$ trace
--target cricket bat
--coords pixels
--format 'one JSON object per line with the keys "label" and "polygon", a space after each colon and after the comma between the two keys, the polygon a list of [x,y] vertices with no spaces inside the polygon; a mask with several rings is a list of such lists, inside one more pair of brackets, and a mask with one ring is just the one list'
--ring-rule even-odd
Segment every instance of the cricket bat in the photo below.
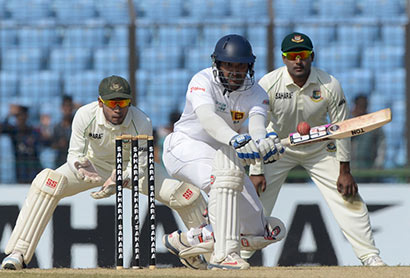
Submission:
{"label": "cricket bat", "polygon": [[289,134],[288,137],[281,140],[281,144],[284,146],[295,146],[314,143],[316,142],[334,139],[340,139],[360,135],[369,132],[382,126],[388,123],[392,120],[392,117],[390,108],[386,108],[375,112],[352,118],[346,120],[341,122],[313,127],[310,129],[310,133],[306,135],[302,135],[296,132]]}

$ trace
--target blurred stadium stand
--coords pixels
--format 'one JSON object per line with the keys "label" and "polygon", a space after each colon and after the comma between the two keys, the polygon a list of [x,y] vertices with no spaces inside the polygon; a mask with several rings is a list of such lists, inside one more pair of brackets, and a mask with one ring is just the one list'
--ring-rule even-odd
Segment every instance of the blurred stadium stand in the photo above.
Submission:
{"label": "blurred stadium stand", "polygon": [[[399,150],[400,155],[391,155],[386,159],[385,167],[393,168],[407,165],[406,130],[406,111],[405,28],[408,23],[405,0],[232,0],[133,0],[135,15],[135,62],[130,64],[129,37],[130,12],[128,0],[25,0],[0,0],[0,116],[2,121],[8,111],[8,101],[18,99],[40,114],[42,103],[55,104],[62,94],[70,94],[76,102],[83,104],[97,99],[98,83],[104,77],[115,73],[127,78],[134,72],[137,92],[136,102],[152,119],[154,127],[167,125],[168,113],[176,109],[182,112],[187,84],[194,73],[211,65],[210,55],[216,42],[221,36],[231,33],[243,34],[250,40],[257,58],[255,66],[257,80],[263,76],[270,65],[278,67],[283,65],[280,49],[281,38],[293,31],[304,32],[312,38],[316,52],[314,65],[327,71],[340,80],[349,104],[360,94],[368,95],[370,102],[369,112],[391,106],[394,115],[392,123],[384,127],[388,142]],[[11,163],[7,138],[0,135],[0,148],[8,151],[0,155],[0,182],[13,182]],[[268,48],[270,35],[273,40],[274,60],[269,62]],[[272,3],[274,20],[269,19],[269,7]],[[397,130],[403,130],[399,137]],[[39,119],[33,118],[35,124]]]}

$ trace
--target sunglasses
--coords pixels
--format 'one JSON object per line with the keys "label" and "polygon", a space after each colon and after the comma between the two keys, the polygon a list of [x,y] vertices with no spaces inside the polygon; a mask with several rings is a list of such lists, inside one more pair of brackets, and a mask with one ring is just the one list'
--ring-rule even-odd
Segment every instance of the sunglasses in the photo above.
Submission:
{"label": "sunglasses", "polygon": [[294,52],[285,52],[281,54],[289,60],[293,60],[292,61],[297,59],[298,58],[302,60],[304,60],[310,57],[312,53],[312,51],[306,50],[302,51]]}
{"label": "sunglasses", "polygon": [[114,109],[117,105],[121,108],[124,108],[130,105],[131,99],[112,100],[103,100],[100,96],[99,98],[103,103],[104,104],[110,108]]}

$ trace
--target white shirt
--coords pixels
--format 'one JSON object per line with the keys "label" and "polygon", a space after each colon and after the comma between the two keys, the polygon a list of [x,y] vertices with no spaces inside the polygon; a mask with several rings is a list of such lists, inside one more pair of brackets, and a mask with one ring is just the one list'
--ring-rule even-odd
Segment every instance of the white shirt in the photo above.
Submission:
{"label": "white shirt", "polygon": [[216,83],[213,75],[212,68],[206,68],[195,75],[190,81],[186,95],[186,102],[184,110],[179,121],[175,123],[174,132],[181,132],[196,140],[202,141],[217,149],[221,146],[221,142],[229,143],[229,139],[223,138],[217,140],[208,134],[200,123],[195,111],[199,107],[205,105],[210,105],[214,106],[214,112],[224,120],[228,128],[232,129],[232,133],[238,133],[242,125],[249,116],[259,114],[266,118],[266,112],[268,105],[268,98],[265,91],[258,85],[256,84],[247,90],[243,91],[226,92],[224,87],[220,84]]}
{"label": "white shirt", "polygon": [[[116,136],[125,135],[152,135],[152,126],[151,121],[146,114],[136,107],[130,106],[126,116],[122,124],[118,125],[114,125],[106,120],[102,110],[97,101],[80,107],[74,117],[72,127],[72,135],[71,135],[67,161],[71,169],[73,169],[74,162],[83,157],[87,157],[97,168],[101,168],[105,171],[111,172],[115,167],[115,140]],[[130,153],[130,143],[123,144],[124,164],[129,162],[129,156],[124,154]]]}
{"label": "white shirt", "polygon": [[[304,121],[308,122],[311,127],[327,124],[329,119],[331,123],[339,122],[348,118],[349,113],[347,103],[342,89],[339,82],[334,77],[319,69],[312,67],[307,81],[302,88],[295,84],[289,74],[286,65],[267,74],[259,81],[259,85],[268,92],[270,106],[268,111],[271,118],[268,128],[273,130],[278,134],[279,138],[286,138],[290,133],[295,132],[299,122]],[[350,161],[350,138],[336,140],[337,151],[336,156],[339,161]],[[321,149],[330,142],[324,142],[308,145],[288,148],[286,152],[292,151],[304,153],[311,153]]]}

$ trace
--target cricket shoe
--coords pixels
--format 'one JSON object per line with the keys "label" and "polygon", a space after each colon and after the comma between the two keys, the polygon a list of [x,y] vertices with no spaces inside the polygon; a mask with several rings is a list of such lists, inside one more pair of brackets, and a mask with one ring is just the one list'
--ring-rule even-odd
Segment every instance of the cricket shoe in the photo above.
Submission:
{"label": "cricket shoe", "polygon": [[19,252],[14,252],[2,260],[1,269],[16,270],[20,270],[26,267],[23,259],[23,255]]}
{"label": "cricket shoe", "polygon": [[[187,249],[191,247],[188,243],[184,243],[183,241],[184,234],[179,230],[178,230],[168,235],[164,235],[162,239],[164,245],[168,250],[168,251],[177,256],[178,256],[182,264],[189,268],[194,269],[207,270],[207,264],[200,255],[196,255],[191,257],[187,257],[181,258],[179,255],[180,252]],[[184,241],[187,242],[187,240]]]}
{"label": "cricket shoe", "polygon": [[375,255],[373,255],[362,261],[363,266],[387,266],[380,257],[381,256]]}
{"label": "cricket shoe", "polygon": [[224,260],[220,262],[215,262],[213,254],[211,257],[210,262],[208,266],[208,269],[213,269],[211,270],[218,269],[223,269],[242,270],[249,269],[250,267],[249,263],[240,257],[237,253],[234,252],[226,256]]}

